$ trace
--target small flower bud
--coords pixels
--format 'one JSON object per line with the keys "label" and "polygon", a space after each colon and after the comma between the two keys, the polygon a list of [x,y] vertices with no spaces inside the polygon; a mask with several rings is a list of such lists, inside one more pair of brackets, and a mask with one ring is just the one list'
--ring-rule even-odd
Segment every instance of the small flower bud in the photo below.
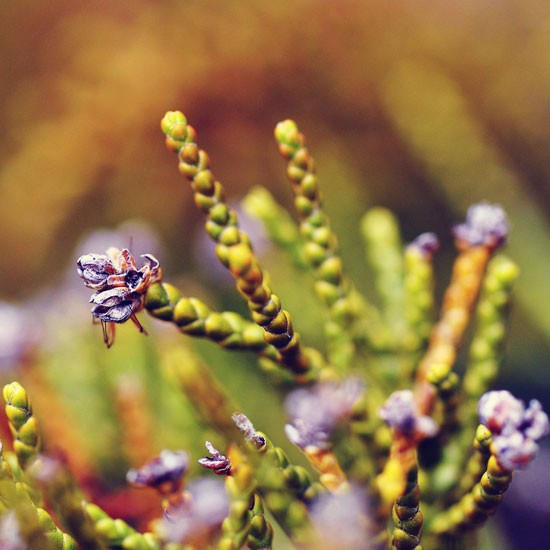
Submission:
{"label": "small flower bud", "polygon": [[490,449],[500,465],[509,470],[525,468],[533,459],[538,449],[536,441],[549,433],[550,429],[548,417],[537,400],[532,400],[526,410],[523,402],[517,399],[508,391],[491,391],[482,396],[478,405],[478,412],[481,423],[489,428],[493,434],[493,438]]}
{"label": "small flower bud", "polygon": [[417,249],[421,256],[426,259],[430,259],[439,248],[439,241],[435,233],[430,232],[426,232],[421,234],[408,245],[409,249]]}
{"label": "small flower bud", "polygon": [[265,437],[258,433],[255,429],[252,423],[247,416],[239,412],[235,412],[232,416],[232,418],[235,423],[237,427],[243,434],[245,439],[253,444],[259,448],[264,446],[266,442]]}
{"label": "small flower bud", "polygon": [[231,464],[228,458],[220,453],[209,441],[205,441],[205,446],[213,457],[208,457],[202,458],[198,460],[199,464],[204,467],[212,470],[218,475],[229,475],[231,470]]}

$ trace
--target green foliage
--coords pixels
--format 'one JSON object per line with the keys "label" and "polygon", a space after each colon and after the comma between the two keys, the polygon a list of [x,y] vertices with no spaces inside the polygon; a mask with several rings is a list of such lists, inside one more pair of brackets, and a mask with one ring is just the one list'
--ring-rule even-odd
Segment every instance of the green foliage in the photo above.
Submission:
{"label": "green foliage", "polygon": [[[536,453],[536,440],[548,433],[548,418],[535,400],[527,408],[507,392],[488,392],[499,369],[512,287],[519,273],[513,261],[494,253],[506,241],[508,226],[503,209],[484,203],[474,205],[454,232],[457,253],[438,316],[435,312],[433,257],[438,246],[435,237],[423,233],[404,250],[397,219],[387,208],[372,208],[359,224],[377,297],[362,295],[345,271],[337,239],[324,208],[315,163],[295,122],[279,122],[274,134],[293,190],[298,229],[290,224],[291,217],[264,188],[256,188],[244,201],[248,212],[263,221],[268,236],[288,254],[297,273],[312,275],[318,307],[299,312],[314,325],[319,345],[306,345],[266,272],[247,232],[239,225],[238,212],[227,203],[225,189],[212,173],[209,157],[198,145],[197,133],[181,112],[168,112],[161,122],[168,149],[177,155],[179,171],[190,185],[197,208],[205,215],[205,230],[214,242],[216,257],[232,276],[249,312],[220,311],[164,282],[153,255],[145,256],[149,266],[155,266],[155,277],[140,269],[129,251],[110,248],[106,254],[87,254],[85,270],[79,259],[79,275],[94,292],[94,311],[111,345],[115,326],[129,319],[143,331],[135,316],[142,311],[175,327],[180,334],[204,341],[202,359],[189,347],[174,346],[174,336],[152,330],[153,347],[137,332],[120,331],[109,356],[99,354],[79,340],[71,354],[81,360],[67,376],[54,363],[47,381],[32,367],[26,377],[61,422],[52,428],[45,417],[45,449],[26,389],[16,381],[6,385],[3,392],[13,451],[6,451],[0,465],[0,520],[18,544],[47,548],[106,548],[188,550],[203,548],[280,548],[278,539],[306,548],[407,548],[471,547],[477,530],[496,510],[511,481],[513,470],[527,465]],[[199,463],[225,478],[225,492],[193,493],[199,466],[188,463],[187,454],[164,452],[150,461],[162,446],[183,447],[196,455],[203,438],[211,455]],[[102,505],[86,494],[96,477],[110,480],[123,496],[122,519],[107,510],[118,494],[95,493]],[[134,485],[157,490],[136,498],[123,493],[122,471],[150,460],[127,479]],[[280,420],[283,414],[270,411],[286,394],[287,437],[302,453],[283,448]],[[255,397],[266,429],[258,432],[243,413]],[[73,390],[89,406],[83,416],[68,414]],[[458,370],[460,348],[470,343],[465,374]],[[50,450],[58,438],[68,456],[68,463]]]}

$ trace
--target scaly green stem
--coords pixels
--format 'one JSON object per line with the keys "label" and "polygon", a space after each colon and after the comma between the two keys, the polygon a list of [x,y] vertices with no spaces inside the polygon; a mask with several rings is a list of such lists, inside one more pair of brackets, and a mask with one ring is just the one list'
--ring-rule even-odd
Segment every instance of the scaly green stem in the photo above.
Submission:
{"label": "scaly green stem", "polygon": [[226,204],[222,185],[215,178],[210,169],[210,163],[207,153],[199,148],[196,142],[196,133],[181,112],[168,112],[162,120],[161,127],[166,136],[167,147],[178,155],[180,172],[190,181],[197,206],[204,212],[207,218],[206,231],[217,244],[216,253],[221,262],[235,277],[238,291],[246,299],[254,321],[263,328],[265,341],[274,346],[281,355],[281,364],[294,374],[297,382],[304,382],[316,377],[320,365],[314,363],[314,358],[302,347],[299,335],[294,330],[290,314],[282,308],[280,300],[271,290],[266,281],[258,260],[253,251],[249,236],[238,227],[237,213]]}

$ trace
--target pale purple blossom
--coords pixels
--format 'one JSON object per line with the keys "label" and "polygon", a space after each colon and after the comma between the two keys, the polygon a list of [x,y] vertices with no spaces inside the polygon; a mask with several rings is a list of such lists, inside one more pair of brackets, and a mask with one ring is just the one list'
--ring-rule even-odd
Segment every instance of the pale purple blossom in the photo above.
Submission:
{"label": "pale purple blossom", "polygon": [[532,439],[537,440],[550,433],[550,428],[548,416],[546,414],[542,409],[541,403],[537,400],[534,399],[529,402],[529,405],[524,414],[522,425],[521,427],[526,436]]}
{"label": "pale purple blossom", "polygon": [[331,433],[340,423],[351,415],[354,406],[364,391],[364,384],[359,378],[353,377],[345,380],[340,383],[328,382],[321,382],[308,389],[298,389],[289,394],[285,402],[285,408],[292,422],[285,426],[285,432],[292,442],[303,449],[309,446],[325,449],[330,446],[329,438]]}
{"label": "pale purple blossom", "polygon": [[19,521],[14,511],[12,510],[3,515],[0,519],[0,549],[5,550],[25,550],[29,547],[24,539],[23,539]]}
{"label": "pale purple blossom", "polygon": [[434,436],[437,432],[438,428],[434,420],[427,416],[420,415],[415,402],[413,392],[409,390],[400,390],[392,393],[384,404],[378,411],[379,416],[387,425],[401,433],[402,435],[416,439],[421,439]]}
{"label": "pale purple blossom", "polygon": [[134,485],[142,487],[151,487],[156,489],[163,493],[172,493],[176,491],[180,488],[183,477],[187,471],[189,463],[188,455],[183,451],[177,451],[163,450],[160,455],[138,469],[133,469],[129,470],[126,477],[128,482]]}
{"label": "pale purple blossom", "polygon": [[412,241],[408,246],[409,249],[416,249],[421,255],[424,259],[431,259],[439,247],[439,242],[438,238],[435,233],[430,232],[426,232],[421,234]]}
{"label": "pale purple blossom", "polygon": [[51,483],[62,474],[65,467],[65,465],[62,458],[58,456],[50,456],[43,454],[41,454],[36,456],[32,463],[31,470],[31,474],[34,479],[39,482],[45,484]]}
{"label": "pale purple blossom", "polygon": [[550,430],[548,417],[537,400],[531,400],[526,409],[524,403],[515,398],[509,391],[489,391],[481,397],[478,406],[478,412],[481,423],[489,428],[493,435],[491,446],[491,451],[501,466],[509,470],[522,469],[529,465],[538,450],[537,440],[548,434]]}
{"label": "pale purple blossom", "polygon": [[316,531],[317,536],[314,544],[311,548],[327,550],[336,548],[344,550],[368,550],[373,546],[368,542],[372,537],[368,519],[370,515],[368,498],[362,489],[353,486],[348,490],[337,494],[325,493],[318,496],[312,504],[310,510],[310,516]]}
{"label": "pale purple blossom", "polygon": [[36,320],[30,308],[22,305],[10,304],[6,302],[0,301],[0,371],[7,370],[17,367],[24,359],[26,355],[38,342]]}
{"label": "pale purple blossom", "polygon": [[300,418],[296,418],[292,424],[286,424],[284,428],[285,433],[290,442],[302,449],[306,449],[308,447],[314,447],[318,449],[326,449],[330,448],[330,430],[326,427],[316,424],[310,424]]}
{"label": "pale purple blossom", "polygon": [[521,431],[515,431],[508,435],[500,435],[494,438],[491,445],[491,451],[495,456],[499,464],[504,468],[508,470],[522,469],[528,466],[538,451],[538,446],[533,439],[526,437]]}
{"label": "pale purple blossom", "polygon": [[229,512],[229,499],[225,490],[224,482],[218,478],[202,478],[191,481],[186,492],[186,499],[180,508],[176,507],[171,510],[169,516],[161,520],[158,525],[158,530],[163,539],[169,542],[180,543],[184,544],[192,541],[206,548],[208,539],[211,533],[217,530]]}
{"label": "pale purple blossom", "polygon": [[497,434],[503,432],[516,430],[521,423],[525,412],[523,403],[506,390],[501,391],[491,391],[484,394],[480,399],[478,405],[478,413],[480,422],[491,430],[492,433]]}
{"label": "pale purple blossom", "polygon": [[492,205],[486,202],[481,202],[470,207],[467,212],[465,223],[455,225],[453,228],[453,233],[456,238],[466,242],[473,246],[486,246],[492,248],[496,248],[505,242],[509,231],[509,225],[505,211],[499,205]]}

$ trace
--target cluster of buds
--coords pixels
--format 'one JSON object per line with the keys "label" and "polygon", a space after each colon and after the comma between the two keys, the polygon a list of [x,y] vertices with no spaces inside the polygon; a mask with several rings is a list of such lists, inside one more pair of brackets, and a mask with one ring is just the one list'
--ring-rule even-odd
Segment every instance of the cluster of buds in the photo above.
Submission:
{"label": "cluster of buds", "polygon": [[509,232],[509,225],[505,211],[499,206],[481,202],[470,207],[467,212],[465,223],[454,225],[453,233],[459,244],[471,246],[484,246],[494,250],[505,243]]}
{"label": "cluster of buds", "polygon": [[123,323],[130,319],[141,332],[145,332],[136,315],[143,307],[145,294],[150,285],[161,280],[162,272],[158,261],[152,254],[145,254],[141,256],[145,260],[145,264],[139,269],[134,258],[128,249],[119,249],[112,247],[107,250],[106,255],[96,254],[87,254],[80,257],[77,262],[77,271],[87,287],[97,291],[91,296],[90,301],[93,305],[91,312],[94,318],[99,320],[102,324],[104,340],[108,348],[113,344],[115,333],[115,323]]}
{"label": "cluster of buds", "polygon": [[527,467],[534,457],[538,449],[536,441],[550,432],[549,420],[539,401],[532,399],[526,409],[524,403],[516,398],[507,390],[501,391],[490,391],[483,395],[479,402],[478,411],[480,422],[488,428],[493,435],[491,446],[491,452],[502,467],[510,471]]}

